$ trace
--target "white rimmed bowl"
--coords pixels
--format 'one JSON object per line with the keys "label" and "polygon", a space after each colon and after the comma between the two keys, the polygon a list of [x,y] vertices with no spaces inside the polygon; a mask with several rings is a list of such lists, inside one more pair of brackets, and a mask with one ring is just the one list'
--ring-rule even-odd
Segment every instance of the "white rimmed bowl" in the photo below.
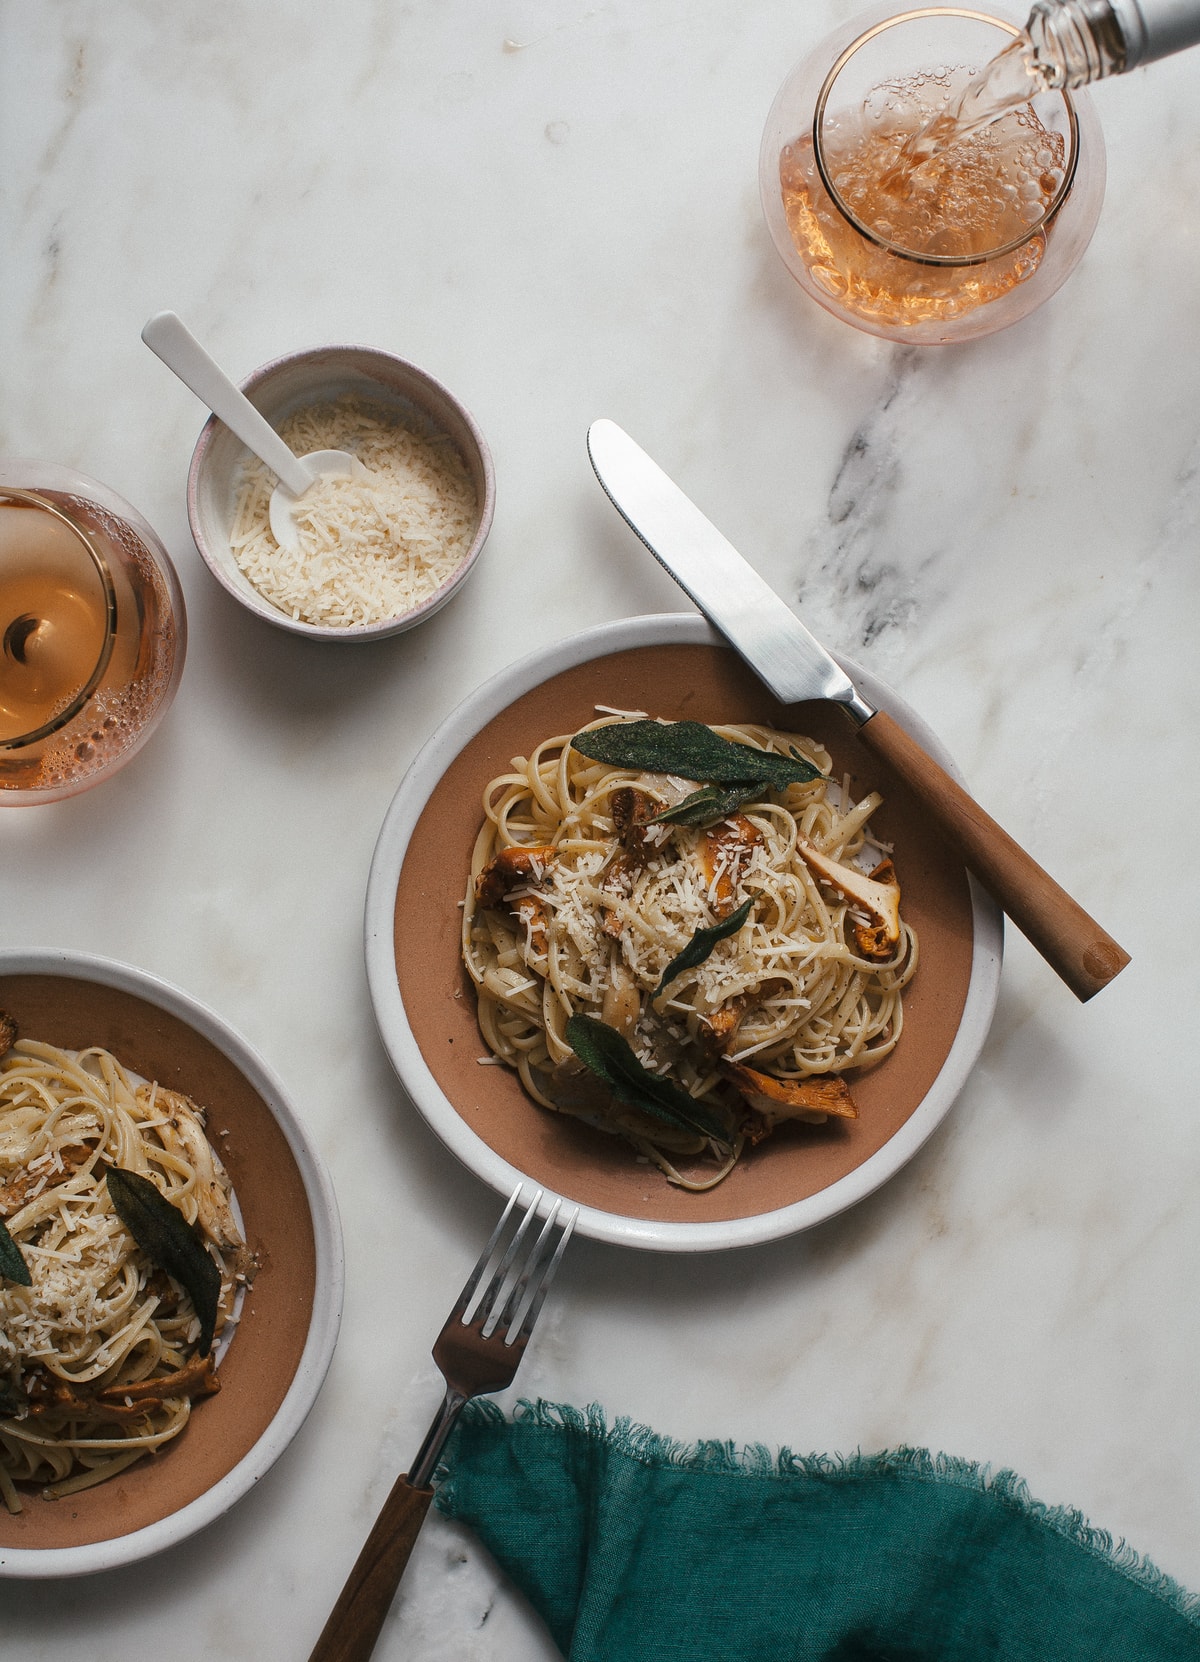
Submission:
{"label": "white rimmed bowl", "polygon": [[101,1043],[135,1072],[190,1095],[210,1110],[209,1130],[229,1172],[242,1210],[248,1245],[261,1259],[237,1329],[220,1366],[221,1392],[199,1404],[184,1431],[156,1455],[69,1499],[45,1501],[34,1491],[23,1491],[24,1511],[15,1517],[0,1508],[0,1577],[41,1578],[82,1575],[133,1563],[178,1543],[223,1515],[261,1479],[299,1431],[324,1381],[336,1343],[343,1297],[344,1259],[336,1201],[327,1172],[282,1086],[259,1056],[219,1016],[180,990],[132,966],[75,952],[0,950],[0,1007],[15,1015],[21,1033],[74,1049]]}
{"label": "white rimmed bowl", "polygon": [[378,348],[336,345],[291,353],[261,366],[239,385],[247,397],[275,427],[299,409],[353,394],[390,406],[405,422],[449,437],[465,461],[475,489],[478,518],[472,543],[452,573],[428,599],[401,614],[376,622],[343,627],[312,624],[291,617],[263,595],[237,566],[230,544],[239,476],[250,454],[240,440],[214,416],[205,424],[193,453],[187,483],[187,512],[196,548],[219,583],[255,616],[308,639],[347,642],[381,639],[408,630],[434,614],[458,592],[473,570],[490,530],[495,506],[495,481],[490,449],[472,416],[445,386],[419,367]]}
{"label": "white rimmed bowl", "polygon": [[[395,1071],[418,1110],[452,1153],[500,1194],[524,1177],[579,1203],[581,1231],[597,1239],[662,1251],[706,1251],[773,1240],[821,1223],[876,1190],[913,1156],[949,1111],[985,1042],[998,990],[1003,934],[1001,912],[938,837],[900,781],[886,777],[836,706],[809,703],[784,712],[705,620],[683,613],[606,624],[540,650],[494,676],[457,707],[418,754],[388,808],[374,854],[365,907],[365,954],[371,997],[380,1034]],[[473,989],[459,961],[460,911],[484,785],[520,751],[590,720],[597,704],[638,710],[675,719],[762,721],[819,737],[858,787],[880,786],[886,799],[877,824],[894,843],[906,914],[921,936],[922,964],[905,998],[905,1034],[893,1055],[854,1084],[861,1118],[802,1137],[769,1139],[715,1189],[697,1196],[671,1188],[654,1168],[638,1164],[625,1144],[532,1104],[509,1069],[478,1064],[486,1049],[475,1024]],[[954,766],[936,737],[907,705],[864,668],[847,665],[867,700],[890,711],[951,772]]]}

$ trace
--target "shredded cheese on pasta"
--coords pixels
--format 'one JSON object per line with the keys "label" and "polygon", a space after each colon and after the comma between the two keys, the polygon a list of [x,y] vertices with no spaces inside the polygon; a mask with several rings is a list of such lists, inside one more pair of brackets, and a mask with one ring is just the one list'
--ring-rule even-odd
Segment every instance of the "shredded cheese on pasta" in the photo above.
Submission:
{"label": "shredded cheese on pasta", "polygon": [[[202,1113],[188,1098],[140,1080],[100,1047],[76,1054],[37,1041],[21,1040],[0,1059],[0,1214],[31,1275],[30,1288],[0,1279],[0,1493],[12,1511],[21,1509],[16,1483],[38,1482],[52,1499],[100,1481],[177,1435],[188,1422],[191,1398],[176,1377],[194,1360],[201,1327],[188,1295],[138,1248],[115,1212],[104,1181],[109,1164],[149,1177],[197,1230],[222,1272],[217,1332],[229,1326],[250,1263],[232,1207],[229,1179],[204,1133]],[[175,1377],[177,1390],[154,1395],[153,1380]]]}
{"label": "shredded cheese on pasta", "polygon": [[[571,1015],[591,1015],[622,1032],[645,1069],[668,1078],[724,1115],[736,1155],[743,1139],[758,1140],[774,1122],[735,1072],[740,1063],[786,1086],[866,1067],[890,1053],[903,1032],[902,992],[917,967],[917,938],[904,922],[884,958],[864,953],[862,911],[814,871],[801,852],[806,845],[842,865],[875,866],[886,852],[872,839],[868,823],[882,800],[875,792],[856,803],[828,777],[831,759],[812,739],[755,726],[716,726],[724,738],[783,755],[798,751],[820,769],[822,778],[763,794],[709,830],[669,824],[643,826],[637,858],[631,860],[613,800],[633,786],[657,809],[678,803],[696,783],[614,767],[586,759],[563,734],[549,739],[487,784],[462,919],[462,956],[476,988],[481,1032],[493,1056],[515,1069],[533,1100],[623,1135],[684,1187],[711,1187],[733,1164],[698,1135],[676,1130],[608,1097],[582,1070],[564,1034]],[[700,963],[658,987],[665,970],[691,939],[748,900],[751,916]],[[716,1179],[682,1176],[674,1157],[708,1154],[723,1166]],[[503,866],[512,878],[501,897],[488,877]],[[822,1119],[824,1113],[780,1111],[776,1117]],[[609,714],[590,726],[611,725]]]}

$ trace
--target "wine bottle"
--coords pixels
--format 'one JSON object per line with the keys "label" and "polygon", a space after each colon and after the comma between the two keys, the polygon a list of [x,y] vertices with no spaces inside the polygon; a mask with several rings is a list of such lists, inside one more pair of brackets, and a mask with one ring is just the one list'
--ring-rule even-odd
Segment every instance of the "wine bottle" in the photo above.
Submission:
{"label": "wine bottle", "polygon": [[1122,73],[1200,43],[1200,0],[1036,0],[1025,29],[1032,46],[1034,63],[1043,85],[1056,89],[1078,87],[1108,76]]}

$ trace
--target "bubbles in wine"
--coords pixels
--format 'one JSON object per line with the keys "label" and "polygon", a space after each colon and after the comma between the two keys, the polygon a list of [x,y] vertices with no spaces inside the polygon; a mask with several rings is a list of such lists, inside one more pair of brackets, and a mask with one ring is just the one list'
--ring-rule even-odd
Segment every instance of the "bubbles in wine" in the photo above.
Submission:
{"label": "bubbles in wine", "polygon": [[[815,281],[843,304],[886,323],[952,318],[1005,294],[1036,271],[1047,243],[1043,220],[1063,185],[1065,144],[1026,104],[913,161],[905,151],[914,136],[928,131],[940,112],[956,108],[970,79],[968,70],[939,66],[925,72],[879,84],[860,107],[826,118],[821,134],[827,172],[850,215],[871,234],[864,236],[829,197],[817,168],[811,138],[806,135],[784,148],[779,165],[782,199],[791,237]],[[938,264],[947,259],[974,263]]]}

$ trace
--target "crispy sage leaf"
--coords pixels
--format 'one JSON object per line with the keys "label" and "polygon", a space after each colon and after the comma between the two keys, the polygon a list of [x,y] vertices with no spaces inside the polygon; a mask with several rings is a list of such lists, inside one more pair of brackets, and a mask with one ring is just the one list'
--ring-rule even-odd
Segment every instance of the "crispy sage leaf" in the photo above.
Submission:
{"label": "crispy sage leaf", "polygon": [[189,1294],[201,1327],[198,1350],[201,1355],[207,1354],[212,1346],[221,1285],[220,1270],[182,1214],[149,1179],[118,1167],[109,1167],[105,1181],[115,1210],[135,1241],[157,1265],[168,1272]]}
{"label": "crispy sage leaf", "polygon": [[571,746],[590,759],[645,772],[657,772],[714,784],[767,784],[780,788],[819,777],[819,770],[795,752],[791,758],[765,752],[720,737],[704,724],[689,720],[666,724],[650,720],[624,721],[574,735]]}
{"label": "crispy sage leaf", "polygon": [[684,971],[702,964],[709,956],[718,942],[736,933],[747,920],[754,900],[748,899],[724,920],[714,926],[697,928],[688,944],[666,967],[653,995],[656,1000],[671,980]]}
{"label": "crispy sage leaf", "polygon": [[614,1028],[592,1017],[577,1015],[568,1020],[565,1031],[566,1040],[578,1058],[607,1085],[617,1099],[674,1126],[698,1133],[729,1147],[729,1132],[719,1118],[680,1087],[646,1069],[622,1035]]}
{"label": "crispy sage leaf", "polygon": [[0,1277],[26,1287],[32,1285],[31,1273],[16,1243],[13,1239],[4,1222],[0,1218]]}
{"label": "crispy sage leaf", "polygon": [[718,824],[751,799],[762,794],[763,787],[760,782],[730,786],[708,785],[690,794],[680,802],[653,815],[647,820],[647,824],[670,823],[702,828]]}

